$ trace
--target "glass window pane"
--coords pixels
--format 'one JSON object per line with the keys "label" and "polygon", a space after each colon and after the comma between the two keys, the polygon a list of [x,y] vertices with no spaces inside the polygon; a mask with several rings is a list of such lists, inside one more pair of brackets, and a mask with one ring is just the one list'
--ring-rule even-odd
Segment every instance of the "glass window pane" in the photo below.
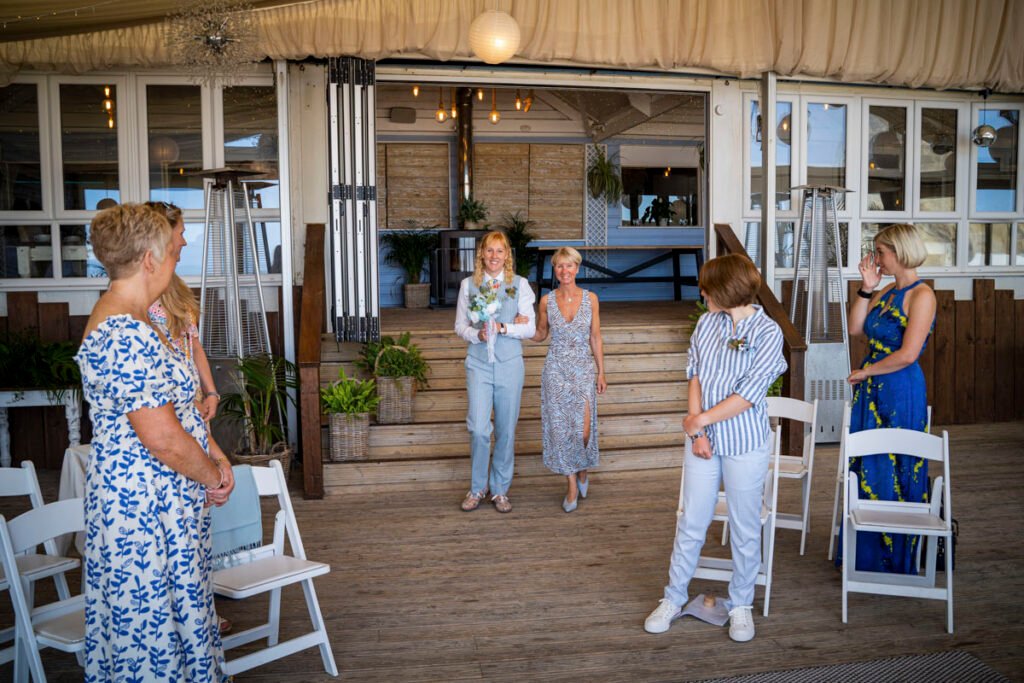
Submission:
{"label": "glass window pane", "polygon": [[53,257],[50,225],[7,225],[0,227],[0,252],[3,256],[0,260],[0,278],[40,278],[53,276]]}
{"label": "glass window pane", "polygon": [[117,93],[116,86],[72,84],[61,84],[60,99],[64,208],[70,210],[95,210],[100,200],[109,199],[120,202],[118,166],[118,144],[116,124]]}
{"label": "glass window pane", "polygon": [[978,147],[977,158],[977,175],[976,210],[980,212],[1012,212],[1016,210],[1016,195],[1018,152],[1017,146],[1019,117],[1019,111],[1013,110],[982,109],[979,113],[979,125],[988,125],[994,127],[996,134],[995,142],[989,147]]}
{"label": "glass window pane", "polygon": [[[792,130],[792,103],[780,101],[776,105],[776,208],[780,210],[791,210],[791,170],[792,148],[791,144]],[[759,101],[752,101],[749,148],[750,166],[751,209],[761,209],[761,187],[763,172],[762,145],[758,129]]]}
{"label": "glass window pane", "polygon": [[39,126],[39,108],[37,88],[36,84],[12,84],[0,89],[0,211],[42,211],[42,197]]}
{"label": "glass window pane", "polygon": [[906,109],[902,107],[870,106],[868,128],[868,211],[906,211],[905,196],[906,166]]}
{"label": "glass window pane", "polygon": [[1016,227],[1016,248],[1015,265],[1024,265],[1024,223],[1018,223]]}
{"label": "glass window pane", "polygon": [[226,166],[249,168],[264,175],[249,186],[253,191],[253,208],[279,208],[278,177],[277,109],[275,88],[271,86],[238,86],[225,88],[223,92],[224,142],[224,157]]}
{"label": "glass window pane", "polygon": [[204,222],[186,222],[184,236],[186,240],[186,245],[181,251],[176,273],[180,276],[201,276],[203,240],[204,234]]}
{"label": "glass window pane", "polygon": [[794,256],[795,222],[777,222],[776,237],[775,259],[777,268],[794,268]]}
{"label": "glass window pane", "polygon": [[203,168],[201,90],[199,86],[175,85],[148,85],[146,94],[147,110],[150,200],[172,203],[183,209],[204,209],[203,177],[189,173]]}
{"label": "glass window pane", "polygon": [[921,267],[951,267],[955,265],[956,259],[956,243],[957,223],[916,223],[915,225],[927,252],[927,257]]}
{"label": "glass window pane", "polygon": [[956,196],[957,143],[956,139],[957,123],[957,111],[953,109],[923,108],[921,116],[920,165],[920,210],[932,212],[952,212],[956,210]]}
{"label": "glass window pane", "polygon": [[[812,103],[807,106],[807,176],[809,185],[827,185],[846,188],[846,134],[847,106],[842,104]],[[836,196],[837,210],[845,210],[845,194],[841,193]]]}
{"label": "glass window pane", "polygon": [[975,266],[988,266],[1009,265],[1010,229],[1011,225],[1007,223],[971,223],[969,227],[968,252],[968,265]]}
{"label": "glass window pane", "polygon": [[60,233],[62,256],[62,268],[63,276],[67,278],[78,277],[106,277],[107,274],[104,267],[94,256],[89,238],[89,225],[60,225]]}
{"label": "glass window pane", "polygon": [[[281,227],[278,221],[271,222],[255,220],[253,224],[257,255],[262,274],[281,274]],[[185,233],[186,245],[182,250],[176,271],[179,276],[200,276],[202,272],[202,251],[205,225],[201,222],[185,222]],[[241,243],[242,274],[253,274],[253,262],[250,239],[244,237]]]}
{"label": "glass window pane", "polygon": [[622,225],[671,226],[698,225],[700,213],[698,202],[698,173],[695,167],[666,166],[657,168],[623,167]]}

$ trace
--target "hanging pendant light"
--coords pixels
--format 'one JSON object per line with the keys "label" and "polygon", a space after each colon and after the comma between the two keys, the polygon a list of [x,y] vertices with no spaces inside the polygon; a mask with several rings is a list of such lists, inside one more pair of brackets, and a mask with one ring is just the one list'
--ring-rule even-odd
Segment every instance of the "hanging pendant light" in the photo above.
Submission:
{"label": "hanging pendant light", "polygon": [[534,99],[533,89],[530,89],[523,103],[523,112],[528,113],[532,106]]}
{"label": "hanging pendant light", "polygon": [[491,124],[497,124],[500,120],[501,116],[497,109],[496,104],[496,89],[492,89],[492,108],[490,112],[488,117]]}
{"label": "hanging pendant light", "polygon": [[448,114],[443,101],[443,88],[439,88],[439,99],[438,108],[435,114],[435,119],[438,123],[442,123],[446,122],[448,118]]}
{"label": "hanging pendant light", "polygon": [[420,93],[420,87],[418,84],[414,84],[412,88],[412,93],[413,97],[418,97]]}
{"label": "hanging pendant light", "polygon": [[974,145],[984,148],[990,147],[995,143],[997,135],[996,129],[992,126],[988,124],[983,124],[976,127],[972,134],[972,141]]}
{"label": "hanging pendant light", "polygon": [[470,25],[468,38],[470,47],[474,54],[488,64],[498,64],[512,57],[517,51],[520,40],[520,28],[515,19],[507,13],[496,10],[487,10],[476,18]]}
{"label": "hanging pendant light", "polygon": [[515,109],[520,112],[523,108],[523,101],[520,94],[520,90],[517,88],[515,98]]}
{"label": "hanging pendant light", "polygon": [[485,93],[483,88],[477,88],[476,93],[478,101],[484,101],[484,97]]}
{"label": "hanging pendant light", "polygon": [[452,119],[456,119],[458,115],[456,100],[456,93],[455,88],[451,88],[451,103],[450,114]]}

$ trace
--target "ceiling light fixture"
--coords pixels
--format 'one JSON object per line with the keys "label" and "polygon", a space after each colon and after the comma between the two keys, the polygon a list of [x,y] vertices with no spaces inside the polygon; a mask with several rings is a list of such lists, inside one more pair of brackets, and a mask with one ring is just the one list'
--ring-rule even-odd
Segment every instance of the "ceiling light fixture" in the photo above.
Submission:
{"label": "ceiling light fixture", "polygon": [[445,108],[443,100],[443,88],[439,88],[439,99],[438,108],[435,114],[435,120],[439,123],[443,123],[447,121],[448,117],[448,113]]}
{"label": "ceiling light fixture", "polygon": [[496,89],[492,89],[492,108],[490,112],[488,117],[491,124],[497,124],[500,120],[501,116],[496,107]]}
{"label": "ceiling light fixture", "polygon": [[456,119],[458,115],[457,107],[456,102],[456,93],[455,88],[451,88],[451,107],[450,111],[452,119]]}
{"label": "ceiling light fixture", "polygon": [[534,101],[534,92],[532,88],[528,92],[523,104],[523,112],[527,114],[530,110]]}
{"label": "ceiling light fixture", "polygon": [[418,97],[420,93],[420,87],[418,84],[414,84],[412,88],[412,93],[413,97]]}
{"label": "ceiling light fixture", "polygon": [[487,10],[476,18],[470,25],[468,37],[470,48],[477,57],[489,64],[499,64],[511,58],[517,51],[521,37],[519,25],[513,17],[505,12],[494,10]]}
{"label": "ceiling light fixture", "polygon": [[521,111],[523,107],[523,101],[520,94],[520,90],[518,88],[516,91],[514,106],[517,111]]}

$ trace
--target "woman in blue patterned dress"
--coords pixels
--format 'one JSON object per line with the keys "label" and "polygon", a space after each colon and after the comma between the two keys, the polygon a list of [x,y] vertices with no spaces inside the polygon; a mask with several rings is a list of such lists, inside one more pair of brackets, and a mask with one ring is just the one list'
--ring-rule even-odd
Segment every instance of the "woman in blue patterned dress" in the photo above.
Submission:
{"label": "woman in blue patterned dress", "polygon": [[110,276],[110,286],[95,305],[76,359],[81,369],[84,395],[90,404],[94,435],[86,479],[85,517],[86,681],[224,681],[222,648],[214,614],[210,567],[210,517],[204,506],[224,504],[234,486],[230,465],[205,428],[194,401],[196,389],[186,360],[150,322],[146,311],[170,283],[184,238],[161,214],[145,206],[128,204],[101,211],[93,220],[90,235],[94,251]]}
{"label": "woman in blue patterned dress", "polygon": [[543,342],[551,332],[551,340],[541,377],[541,404],[543,459],[545,466],[553,472],[567,477],[569,487],[561,505],[567,514],[577,509],[579,496],[586,498],[589,484],[588,470],[598,465],[599,457],[597,430],[597,394],[603,394],[607,386],[604,371],[603,342],[601,337],[598,299],[595,294],[581,289],[575,281],[582,258],[578,251],[567,246],[556,251],[551,258],[552,268],[560,286],[540,299],[537,329],[532,341]]}
{"label": "woman in blue patterned dress", "polygon": [[[925,381],[918,360],[924,349],[935,321],[936,299],[931,288],[919,279],[916,270],[925,260],[927,252],[914,227],[904,224],[889,226],[878,233],[874,241],[874,252],[865,256],[859,265],[863,283],[850,309],[849,328],[850,335],[865,334],[868,340],[868,354],[859,369],[852,372],[848,380],[853,387],[850,433],[873,428],[901,428],[925,431],[927,423],[927,401]],[[858,475],[861,498],[878,500],[925,501],[927,497],[927,461],[917,457],[889,454],[879,454],[851,460],[850,470]],[[857,536],[856,569],[895,573],[918,573],[914,563],[919,536],[862,532]],[[893,276],[895,282],[875,292],[883,275]],[[836,562],[841,563],[841,550]]]}

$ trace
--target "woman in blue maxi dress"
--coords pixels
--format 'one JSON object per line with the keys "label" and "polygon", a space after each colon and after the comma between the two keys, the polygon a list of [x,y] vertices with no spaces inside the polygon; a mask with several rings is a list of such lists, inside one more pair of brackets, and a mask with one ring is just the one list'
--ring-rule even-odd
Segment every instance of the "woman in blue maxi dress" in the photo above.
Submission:
{"label": "woman in blue maxi dress", "polygon": [[[925,378],[918,362],[934,325],[935,293],[917,277],[916,268],[925,260],[925,249],[912,225],[894,225],[880,232],[875,240],[875,251],[864,258],[860,265],[863,281],[861,292],[851,307],[850,324],[851,334],[862,331],[867,337],[868,353],[860,368],[849,375],[853,391],[850,433],[877,428],[898,428],[926,431],[928,418]],[[858,475],[861,499],[925,502],[928,495],[927,460],[911,456],[884,453],[851,459],[850,471]],[[920,536],[859,532],[857,538],[857,570],[917,574],[915,559]],[[893,275],[896,281],[877,293],[872,293],[883,274]],[[842,561],[841,549],[836,564]]]}

